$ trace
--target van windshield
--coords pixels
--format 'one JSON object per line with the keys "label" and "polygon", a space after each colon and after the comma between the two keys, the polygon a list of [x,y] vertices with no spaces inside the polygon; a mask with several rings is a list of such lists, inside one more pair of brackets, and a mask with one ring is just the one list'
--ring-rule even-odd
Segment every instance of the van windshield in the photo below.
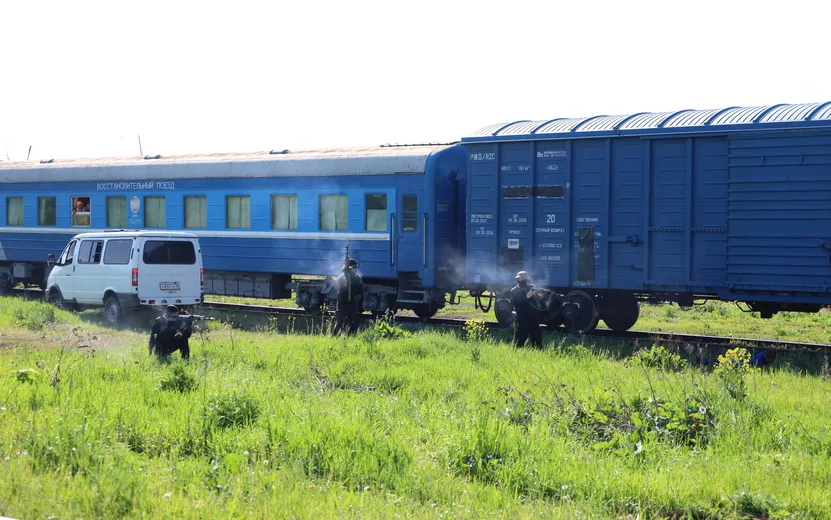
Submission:
{"label": "van windshield", "polygon": [[154,240],[145,242],[143,256],[143,263],[148,264],[189,265],[196,264],[196,259],[195,250],[192,242],[188,241],[168,241]]}

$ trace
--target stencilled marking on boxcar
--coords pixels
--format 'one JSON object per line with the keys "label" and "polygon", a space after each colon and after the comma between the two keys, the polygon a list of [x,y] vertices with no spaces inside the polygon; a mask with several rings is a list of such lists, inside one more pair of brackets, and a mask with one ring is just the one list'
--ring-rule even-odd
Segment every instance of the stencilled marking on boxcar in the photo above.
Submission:
{"label": "stencilled marking on boxcar", "polygon": [[563,244],[561,243],[560,243],[543,242],[539,244],[540,248],[549,249],[563,249]]}
{"label": "stencilled marking on boxcar", "polygon": [[561,256],[557,255],[540,255],[539,258],[540,261],[561,261]]}
{"label": "stencilled marking on boxcar", "polygon": [[448,211],[450,204],[451,203],[445,202],[439,202],[437,205],[437,212],[442,213],[444,213]]}
{"label": "stencilled marking on boxcar", "polygon": [[520,243],[518,238],[511,238],[507,240],[507,248],[510,249],[519,249],[519,243]]}
{"label": "stencilled marking on boxcar", "polygon": [[493,218],[493,214],[471,214],[470,219],[470,224],[488,224]]}
{"label": "stencilled marking on boxcar", "polygon": [[492,161],[496,159],[496,155],[495,152],[487,152],[483,153],[470,153],[470,161]]}
{"label": "stencilled marking on boxcar", "polygon": [[599,222],[599,218],[597,217],[578,217],[576,220],[577,223],[597,223]]}
{"label": "stencilled marking on boxcar", "polygon": [[509,235],[520,235],[522,234],[522,230],[520,229],[509,229],[508,232]]}
{"label": "stencilled marking on boxcar", "polygon": [[567,150],[545,150],[543,151],[537,151],[536,156],[538,158],[562,158],[567,157]]}
{"label": "stencilled marking on boxcar", "polygon": [[555,164],[551,164],[546,167],[546,170],[551,171],[558,171],[559,169],[559,165]]}
{"label": "stencilled marking on boxcar", "polygon": [[527,223],[527,217],[521,216],[517,214],[511,214],[513,215],[509,216],[507,222],[510,224],[516,224]]}
{"label": "stencilled marking on boxcar", "polygon": [[559,227],[537,227],[539,228],[535,228],[535,232],[538,233],[563,233],[565,232],[565,228]]}
{"label": "stencilled marking on boxcar", "polygon": [[475,231],[475,235],[478,236],[493,236],[495,232],[491,229],[487,229],[483,226],[481,227]]}

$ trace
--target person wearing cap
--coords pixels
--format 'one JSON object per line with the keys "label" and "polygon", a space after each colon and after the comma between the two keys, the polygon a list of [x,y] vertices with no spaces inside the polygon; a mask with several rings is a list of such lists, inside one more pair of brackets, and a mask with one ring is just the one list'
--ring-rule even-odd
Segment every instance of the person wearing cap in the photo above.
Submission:
{"label": "person wearing cap", "polygon": [[86,226],[90,225],[88,211],[89,213],[89,208],[82,200],[78,199],[76,202],[72,212],[73,214],[73,225],[80,226]]}
{"label": "person wearing cap", "polygon": [[346,266],[342,268],[342,273],[337,280],[337,286],[338,290],[336,314],[336,324],[332,334],[337,335],[342,332],[353,333],[357,331],[359,321],[360,311],[359,307],[363,299],[363,283],[362,278],[357,271],[359,265],[355,259],[350,258]]}
{"label": "person wearing cap", "polygon": [[189,359],[189,339],[192,334],[192,323],[179,319],[179,309],[174,305],[168,305],[164,314],[156,319],[151,330],[149,345],[149,351],[150,355],[156,354],[160,358],[164,358],[176,351],[179,350],[183,359]]}
{"label": "person wearing cap", "polygon": [[529,294],[535,287],[529,283],[528,273],[525,271],[519,271],[516,276],[517,285],[512,288],[510,292],[510,297],[516,316],[514,335],[514,344],[519,347],[524,345],[529,338],[532,345],[538,348],[542,348],[542,342],[540,326],[540,313],[530,303],[528,299]]}

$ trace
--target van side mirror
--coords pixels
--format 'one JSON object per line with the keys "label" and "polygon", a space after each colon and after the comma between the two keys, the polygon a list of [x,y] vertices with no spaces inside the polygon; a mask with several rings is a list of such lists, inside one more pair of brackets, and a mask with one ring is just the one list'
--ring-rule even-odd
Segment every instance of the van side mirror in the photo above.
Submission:
{"label": "van side mirror", "polygon": [[47,263],[50,268],[55,266],[56,264],[55,258],[54,254],[49,254],[48,257]]}

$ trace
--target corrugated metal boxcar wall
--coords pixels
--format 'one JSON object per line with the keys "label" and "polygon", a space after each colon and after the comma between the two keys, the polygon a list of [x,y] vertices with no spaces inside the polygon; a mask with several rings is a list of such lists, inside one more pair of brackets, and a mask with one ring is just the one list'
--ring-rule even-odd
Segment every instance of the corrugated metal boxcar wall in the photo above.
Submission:
{"label": "corrugated metal boxcar wall", "polygon": [[514,272],[523,269],[530,271],[536,283],[558,287],[581,287],[716,292],[725,286],[727,219],[727,141],[726,137],[673,139],[618,138],[614,139],[548,140],[467,145],[470,166],[469,251],[468,267],[474,283],[510,284]]}
{"label": "corrugated metal boxcar wall", "polygon": [[733,137],[729,144],[729,180],[727,282],[735,289],[826,291],[831,284],[831,257],[823,248],[831,236],[831,133],[803,133],[765,137]]}

